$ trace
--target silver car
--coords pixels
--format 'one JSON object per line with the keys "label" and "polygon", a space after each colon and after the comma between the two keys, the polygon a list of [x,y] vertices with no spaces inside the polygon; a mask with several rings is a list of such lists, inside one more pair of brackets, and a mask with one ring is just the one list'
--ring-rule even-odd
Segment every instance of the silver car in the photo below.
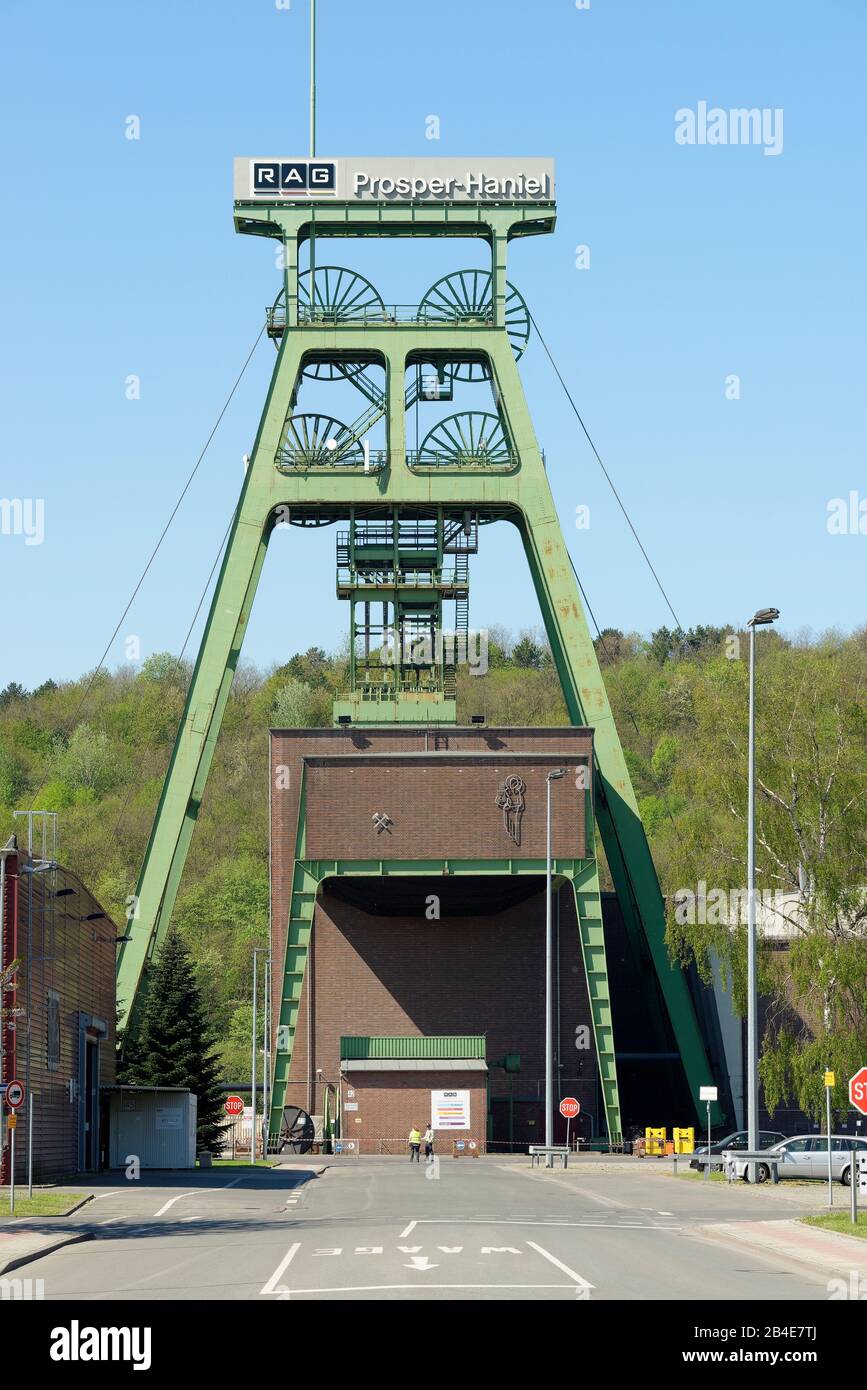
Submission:
{"label": "silver car", "polygon": [[[787,1177],[828,1179],[828,1137],[824,1135],[792,1137],[766,1151],[768,1158],[776,1162],[780,1179]],[[847,1187],[851,1180],[852,1153],[867,1154],[867,1139],[831,1135],[831,1177]],[[733,1160],[733,1171],[735,1176],[750,1180],[748,1169],[753,1165],[738,1155]],[[768,1162],[755,1161],[756,1181],[767,1182],[772,1175]]]}

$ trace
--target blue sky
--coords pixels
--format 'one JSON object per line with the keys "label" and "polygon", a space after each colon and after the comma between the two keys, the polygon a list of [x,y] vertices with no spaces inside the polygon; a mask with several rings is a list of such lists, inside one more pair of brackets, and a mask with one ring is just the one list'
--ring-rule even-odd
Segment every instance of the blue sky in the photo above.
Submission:
{"label": "blue sky", "polygon": [[[785,631],[863,625],[867,536],[828,534],[829,499],[867,494],[865,458],[864,65],[867,11],[861,0],[731,0],[725,4],[596,0],[583,12],[570,0],[442,0],[432,7],[395,0],[319,0],[319,154],[548,155],[557,159],[557,233],[513,245],[509,268],[544,332],[683,623],[743,621],[758,605],[777,604]],[[44,543],[0,534],[0,580],[7,605],[0,684],[76,677],[97,661],[280,284],[271,243],[233,233],[230,166],[234,154],[304,154],[307,141],[307,0],[278,11],[273,0],[150,1],[146,4],[6,0],[0,46],[0,120],[3,132],[2,496],[45,499]],[[521,370],[567,539],[599,623],[647,632],[671,620],[539,347],[531,340]],[[244,454],[254,437],[275,354],[263,341],[113,649],[108,664],[124,662],[124,637],[137,635],[143,653],[180,648],[237,497]],[[264,666],[315,643],[333,649],[347,630],[347,609],[334,598],[334,528],[309,536],[292,529],[273,538],[243,655]],[[539,615],[522,554],[510,527],[489,528],[472,576],[471,625],[534,626]],[[675,111],[698,105],[783,109],[783,151],[675,143]],[[386,300],[415,300],[445,269],[480,263],[472,244],[364,250],[364,265]],[[590,270],[575,269],[576,245],[590,246]],[[127,116],[141,118],[141,140],[125,139]],[[141,400],[126,400],[125,379],[140,376]],[[574,528],[576,506],[590,506],[590,529]],[[428,115],[440,117],[440,141],[424,138]],[[740,400],[725,399],[728,375],[740,377]],[[337,242],[336,259],[353,261],[353,245]]]}

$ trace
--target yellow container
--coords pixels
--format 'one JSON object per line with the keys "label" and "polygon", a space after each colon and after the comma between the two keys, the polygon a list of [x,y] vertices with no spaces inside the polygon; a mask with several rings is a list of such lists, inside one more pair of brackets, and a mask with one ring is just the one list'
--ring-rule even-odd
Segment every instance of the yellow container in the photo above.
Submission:
{"label": "yellow container", "polygon": [[645,1131],[646,1149],[646,1154],[650,1156],[662,1156],[664,1155],[667,1132],[666,1128],[655,1128],[647,1127]]}
{"label": "yellow container", "polygon": [[688,1128],[673,1129],[674,1153],[679,1154],[690,1154],[694,1152],[695,1146],[695,1130],[693,1126]]}

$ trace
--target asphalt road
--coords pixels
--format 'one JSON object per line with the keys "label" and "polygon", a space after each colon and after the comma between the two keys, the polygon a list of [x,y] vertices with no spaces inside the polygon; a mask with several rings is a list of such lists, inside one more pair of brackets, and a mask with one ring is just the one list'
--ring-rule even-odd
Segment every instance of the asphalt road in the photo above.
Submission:
{"label": "asphalt road", "polygon": [[435,1179],[407,1161],[343,1159],[326,1168],[230,1169],[180,1175],[145,1175],[140,1183],[118,1181],[65,1222],[85,1239],[30,1263],[18,1273],[43,1282],[44,1298],[84,1300],[165,1299],[247,1300],[446,1299],[620,1300],[624,1299],[827,1300],[828,1273],[769,1254],[729,1248],[703,1229],[712,1223],[796,1215],[774,1193],[673,1179],[643,1168],[561,1173],[531,1172],[524,1164],[442,1159]]}

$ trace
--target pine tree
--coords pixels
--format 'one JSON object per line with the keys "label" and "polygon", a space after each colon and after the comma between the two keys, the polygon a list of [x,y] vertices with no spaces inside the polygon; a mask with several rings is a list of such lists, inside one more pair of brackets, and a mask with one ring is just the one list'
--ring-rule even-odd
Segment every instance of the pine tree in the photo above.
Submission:
{"label": "pine tree", "polygon": [[203,1004],[190,952],[176,930],[171,928],[149,976],[139,1035],[134,1046],[125,1048],[123,1082],[130,1085],[187,1087],[197,1096],[197,1146],[199,1150],[220,1151],[225,1141],[224,1098],[219,1082],[219,1063],[214,1051],[214,1040],[206,1021]]}

